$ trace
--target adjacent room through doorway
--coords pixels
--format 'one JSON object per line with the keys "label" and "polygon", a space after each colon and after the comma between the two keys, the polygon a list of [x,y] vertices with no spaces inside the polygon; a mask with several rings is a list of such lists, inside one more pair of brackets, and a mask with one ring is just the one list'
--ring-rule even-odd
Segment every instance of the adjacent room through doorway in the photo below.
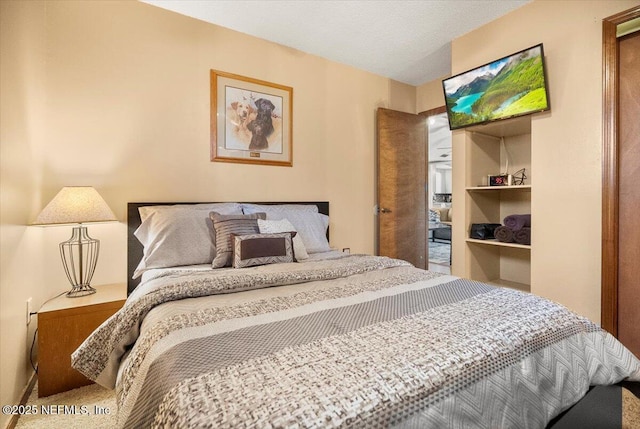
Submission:
{"label": "adjacent room through doorway", "polygon": [[452,227],[451,223],[452,203],[452,160],[451,133],[446,113],[444,108],[425,113],[427,117],[428,167],[427,171],[428,177],[428,187],[429,231],[428,236],[429,270],[450,273],[451,259]]}

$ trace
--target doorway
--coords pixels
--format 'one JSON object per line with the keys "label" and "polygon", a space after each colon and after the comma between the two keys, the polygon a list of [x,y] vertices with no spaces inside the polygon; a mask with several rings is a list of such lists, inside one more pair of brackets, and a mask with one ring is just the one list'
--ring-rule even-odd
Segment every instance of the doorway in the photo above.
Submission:
{"label": "doorway", "polygon": [[[377,204],[376,208],[377,222],[377,254],[410,261],[416,267],[449,274],[451,270],[451,217],[452,201],[451,136],[445,106],[416,115],[382,108],[377,110]],[[430,166],[430,158],[435,161]]]}
{"label": "doorway", "polygon": [[428,161],[427,173],[428,179],[428,188],[429,232],[428,238],[429,252],[429,270],[449,274],[451,270],[452,225],[451,221],[452,207],[452,138],[445,107],[434,109],[420,114],[426,117],[427,129]]}

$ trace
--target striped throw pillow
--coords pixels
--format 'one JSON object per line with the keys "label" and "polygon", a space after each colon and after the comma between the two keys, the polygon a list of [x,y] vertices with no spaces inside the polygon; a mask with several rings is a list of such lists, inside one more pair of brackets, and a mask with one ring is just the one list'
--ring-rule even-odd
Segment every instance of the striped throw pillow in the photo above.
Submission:
{"label": "striped throw pillow", "polygon": [[266,219],[266,213],[258,213],[247,215],[222,215],[216,212],[211,212],[210,215],[213,225],[216,247],[216,254],[212,262],[212,268],[220,268],[232,265],[233,248],[233,235],[246,235],[259,233],[257,219]]}

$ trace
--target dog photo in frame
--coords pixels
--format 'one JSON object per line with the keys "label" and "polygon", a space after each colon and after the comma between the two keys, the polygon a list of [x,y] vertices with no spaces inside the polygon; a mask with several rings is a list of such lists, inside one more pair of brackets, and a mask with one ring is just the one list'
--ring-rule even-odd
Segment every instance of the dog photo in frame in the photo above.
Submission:
{"label": "dog photo in frame", "polygon": [[286,166],[292,166],[292,114],[293,88],[238,75],[215,70],[211,70],[211,161],[260,164]]}

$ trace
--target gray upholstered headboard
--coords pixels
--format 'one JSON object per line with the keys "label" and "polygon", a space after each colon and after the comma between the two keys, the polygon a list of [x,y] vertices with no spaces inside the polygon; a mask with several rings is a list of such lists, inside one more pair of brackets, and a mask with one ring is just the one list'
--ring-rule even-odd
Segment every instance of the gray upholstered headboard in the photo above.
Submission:
{"label": "gray upholstered headboard", "polygon": [[[138,208],[143,206],[160,205],[189,204],[203,204],[203,202],[129,202],[127,209],[127,222],[128,226],[127,239],[127,290],[129,295],[139,283],[140,279],[133,279],[133,274],[143,255],[143,246],[134,235],[134,231],[142,224]],[[312,204],[317,206],[320,213],[329,215],[329,201],[321,202],[257,202],[252,204]],[[329,234],[327,230],[327,238]]]}

